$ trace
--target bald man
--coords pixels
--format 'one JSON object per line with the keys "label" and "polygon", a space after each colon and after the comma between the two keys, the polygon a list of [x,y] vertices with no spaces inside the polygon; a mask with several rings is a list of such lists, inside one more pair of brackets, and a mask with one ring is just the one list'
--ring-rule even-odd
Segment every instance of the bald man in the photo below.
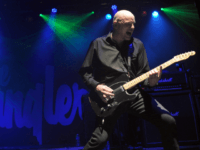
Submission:
{"label": "bald man", "polygon": [[[109,87],[106,83],[109,83],[122,76],[126,76],[130,80],[143,74],[150,70],[145,49],[143,43],[139,39],[131,37],[135,27],[135,17],[130,11],[124,10],[119,10],[115,15],[113,21],[113,31],[106,36],[98,38],[91,43],[88,51],[84,61],[79,71],[79,73],[90,91],[90,101],[97,101],[98,97],[95,97],[95,92],[100,94],[101,99],[98,103],[99,106],[107,105],[110,99],[114,96],[113,89]],[[161,134],[164,150],[179,150],[179,147],[176,136],[176,123],[174,118],[170,114],[167,109],[163,107],[160,103],[153,98],[144,91],[137,85],[130,91],[138,96],[127,103],[122,103],[118,108],[112,115],[105,117],[101,117],[97,116],[97,120],[98,124],[92,135],[91,139],[88,142],[84,148],[84,150],[100,150],[104,148],[118,118],[125,112],[127,112],[139,117],[152,123],[157,127]],[[151,71],[148,79],[140,83],[143,86],[152,87],[156,85],[161,77],[162,72],[162,68],[160,66],[160,70]]]}

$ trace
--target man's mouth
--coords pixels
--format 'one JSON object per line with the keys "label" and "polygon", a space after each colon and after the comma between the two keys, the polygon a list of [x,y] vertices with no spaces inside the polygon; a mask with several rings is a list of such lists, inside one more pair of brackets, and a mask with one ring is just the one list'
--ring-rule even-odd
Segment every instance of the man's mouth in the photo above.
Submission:
{"label": "man's mouth", "polygon": [[133,34],[130,32],[126,32],[127,35],[130,36]]}

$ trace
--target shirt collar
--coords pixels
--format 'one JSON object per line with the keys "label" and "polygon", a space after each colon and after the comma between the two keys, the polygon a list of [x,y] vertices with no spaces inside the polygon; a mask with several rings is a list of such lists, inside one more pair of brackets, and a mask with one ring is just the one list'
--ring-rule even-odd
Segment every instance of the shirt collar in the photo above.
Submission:
{"label": "shirt collar", "polygon": [[[112,32],[109,32],[107,36],[106,37],[106,41],[112,44],[112,45],[116,45],[115,44],[112,40],[111,37]],[[128,41],[124,41],[128,44],[129,44],[133,43],[134,39],[132,36],[131,39]]]}

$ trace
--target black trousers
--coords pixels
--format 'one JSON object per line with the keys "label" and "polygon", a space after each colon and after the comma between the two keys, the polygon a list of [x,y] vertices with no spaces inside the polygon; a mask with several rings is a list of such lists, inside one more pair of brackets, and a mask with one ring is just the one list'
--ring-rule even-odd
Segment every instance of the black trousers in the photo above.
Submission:
{"label": "black trousers", "polygon": [[105,146],[109,137],[113,131],[114,126],[118,119],[122,113],[127,112],[139,117],[147,121],[148,121],[156,126],[160,132],[164,149],[165,150],[179,150],[179,146],[177,140],[177,136],[176,123],[175,119],[171,116],[167,109],[166,109],[157,101],[148,94],[142,90],[138,89],[137,91],[138,95],[137,99],[131,102],[125,103],[119,106],[118,108],[113,115],[108,117],[104,118],[104,123],[102,118],[98,118],[98,124],[94,132],[93,133],[91,138],[86,145],[85,144],[84,150],[102,150]]}

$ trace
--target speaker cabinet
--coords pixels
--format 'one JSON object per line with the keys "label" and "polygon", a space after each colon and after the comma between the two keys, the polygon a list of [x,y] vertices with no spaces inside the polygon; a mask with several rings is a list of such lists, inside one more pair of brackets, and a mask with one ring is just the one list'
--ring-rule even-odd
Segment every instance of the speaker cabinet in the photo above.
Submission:
{"label": "speaker cabinet", "polygon": [[200,94],[195,94],[194,96],[196,101],[195,102],[198,114],[198,118],[200,122]]}
{"label": "speaker cabinet", "polygon": [[[194,143],[198,143],[199,139],[198,132],[196,117],[196,111],[193,106],[194,105],[192,97],[190,91],[174,91],[170,92],[162,92],[149,94],[151,95],[165,107],[171,114],[175,119],[177,124],[178,135],[178,139],[180,146],[181,144],[182,143],[190,143],[190,142]],[[153,145],[157,144],[160,145],[161,143],[161,137],[159,132],[155,126],[150,123],[146,121],[144,121],[144,141],[146,145],[147,146],[153,144]]]}
{"label": "speaker cabinet", "polygon": [[191,77],[191,82],[193,91],[197,94],[200,94],[200,75],[195,75]]}

